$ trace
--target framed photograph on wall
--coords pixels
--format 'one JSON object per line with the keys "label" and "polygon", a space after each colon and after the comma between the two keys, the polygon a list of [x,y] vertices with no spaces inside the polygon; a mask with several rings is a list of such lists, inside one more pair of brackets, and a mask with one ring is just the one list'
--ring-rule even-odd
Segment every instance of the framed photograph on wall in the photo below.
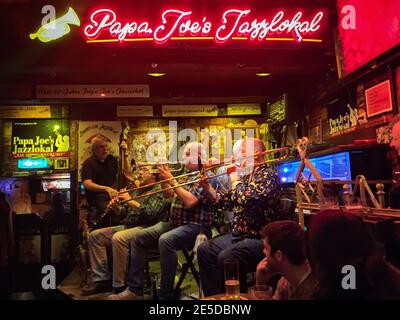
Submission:
{"label": "framed photograph on wall", "polygon": [[368,118],[387,112],[392,111],[393,109],[393,105],[391,91],[391,85],[390,80],[386,80],[372,87],[365,90],[365,95],[367,114]]}

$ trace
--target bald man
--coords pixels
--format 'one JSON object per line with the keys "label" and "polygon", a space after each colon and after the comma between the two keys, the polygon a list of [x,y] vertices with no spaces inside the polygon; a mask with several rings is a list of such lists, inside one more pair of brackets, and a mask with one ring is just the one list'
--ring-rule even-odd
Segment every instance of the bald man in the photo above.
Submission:
{"label": "bald man", "polygon": [[236,165],[230,165],[226,170],[230,180],[231,190],[225,193],[213,189],[206,181],[203,188],[215,207],[233,210],[232,232],[215,238],[200,245],[197,252],[200,269],[200,275],[205,297],[224,292],[224,260],[229,259],[237,259],[239,263],[241,292],[246,292],[246,278],[247,272],[255,271],[258,263],[263,259],[263,244],[259,233],[264,226],[273,221],[281,219],[279,209],[281,188],[277,173],[272,169],[266,166],[264,162],[265,157],[264,153],[265,147],[261,140],[252,138],[245,138],[241,145],[241,155],[242,159],[241,166],[246,174],[240,178]]}
{"label": "bald man", "polygon": [[107,147],[107,143],[103,138],[96,136],[92,141],[92,156],[85,160],[82,166],[82,179],[89,206],[97,208],[100,213],[104,212],[109,202],[118,192],[115,188],[118,169],[118,164],[116,158],[110,154],[108,154]]}

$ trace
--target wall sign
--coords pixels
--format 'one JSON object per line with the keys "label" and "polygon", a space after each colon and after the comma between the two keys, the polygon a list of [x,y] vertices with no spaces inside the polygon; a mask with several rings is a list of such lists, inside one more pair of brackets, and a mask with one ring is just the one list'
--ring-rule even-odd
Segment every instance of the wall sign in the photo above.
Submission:
{"label": "wall sign", "polygon": [[157,43],[162,43],[169,40],[213,40],[219,43],[236,40],[240,41],[249,40],[255,40],[264,41],[269,39],[286,37],[294,41],[301,42],[306,35],[311,35],[320,29],[324,14],[321,10],[313,15],[304,16],[303,12],[299,11],[292,15],[287,14],[282,10],[266,16],[259,17],[250,9],[242,9],[234,8],[227,10],[219,17],[211,17],[198,14],[189,10],[181,10],[177,8],[172,8],[162,12],[160,21],[151,21],[143,17],[125,17],[108,8],[102,8],[93,12],[84,27],[84,32],[88,43],[98,42],[127,41],[153,41]]}
{"label": "wall sign", "polygon": [[12,119],[21,118],[25,119],[34,118],[51,118],[51,109],[49,105],[34,105],[30,106],[0,106],[0,119]]}
{"label": "wall sign", "polygon": [[218,105],[162,105],[162,117],[186,117],[190,116],[197,117],[214,117],[218,116]]}
{"label": "wall sign", "polygon": [[153,106],[150,106],[146,105],[144,106],[117,106],[117,117],[152,117],[153,115]]}
{"label": "wall sign", "polygon": [[390,80],[385,81],[366,90],[365,89],[366,104],[367,112],[367,116],[370,117],[384,113],[392,110],[393,109],[391,93]]}
{"label": "wall sign", "polygon": [[227,107],[227,114],[232,116],[237,115],[260,115],[261,113],[261,108],[260,104],[228,104]]}
{"label": "wall sign", "polygon": [[97,98],[105,99],[110,98],[146,98],[150,97],[149,86],[147,85],[38,85],[36,88],[36,94],[37,98],[67,98],[65,99]]}
{"label": "wall sign", "polygon": [[15,121],[12,125],[12,132],[11,155],[14,158],[25,158],[31,156],[40,156],[52,158],[59,157],[69,157],[70,147],[69,122],[64,120],[38,120],[36,121]]}

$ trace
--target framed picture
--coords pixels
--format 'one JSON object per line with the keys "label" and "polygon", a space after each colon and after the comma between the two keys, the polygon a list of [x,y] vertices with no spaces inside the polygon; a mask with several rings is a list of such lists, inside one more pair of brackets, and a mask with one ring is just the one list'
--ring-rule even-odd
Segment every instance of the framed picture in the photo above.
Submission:
{"label": "framed picture", "polygon": [[54,159],[54,169],[62,170],[65,169],[69,169],[69,158],[63,158],[61,159]]}
{"label": "framed picture", "polygon": [[366,90],[365,91],[366,104],[367,114],[368,117],[372,117],[393,110],[392,98],[391,93],[391,84],[389,79],[385,81],[380,83]]}

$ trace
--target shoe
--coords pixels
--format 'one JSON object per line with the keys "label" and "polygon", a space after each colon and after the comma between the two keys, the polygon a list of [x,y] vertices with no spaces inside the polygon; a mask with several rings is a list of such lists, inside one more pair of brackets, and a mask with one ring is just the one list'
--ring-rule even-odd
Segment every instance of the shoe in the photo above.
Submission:
{"label": "shoe", "polygon": [[121,286],[123,287],[113,287],[113,294],[118,294],[122,292],[126,289],[126,286]]}
{"label": "shoe", "polygon": [[107,292],[111,291],[112,289],[111,285],[109,281],[103,281],[99,282],[95,282],[94,284],[88,286],[84,286],[81,290],[81,295],[91,295],[100,293]]}
{"label": "shoe", "polygon": [[143,295],[138,295],[129,290],[129,288],[125,289],[125,290],[118,294],[113,294],[108,297],[108,300],[143,300]]}

